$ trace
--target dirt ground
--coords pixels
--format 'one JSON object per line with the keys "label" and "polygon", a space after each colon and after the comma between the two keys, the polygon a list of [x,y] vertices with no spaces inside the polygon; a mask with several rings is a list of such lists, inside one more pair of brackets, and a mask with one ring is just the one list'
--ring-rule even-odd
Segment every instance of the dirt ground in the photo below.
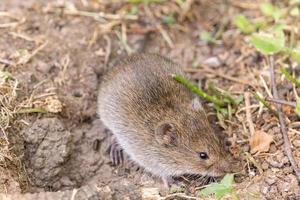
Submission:
{"label": "dirt ground", "polygon": [[[15,199],[63,199],[67,198],[86,199],[160,199],[161,180],[143,172],[128,162],[123,166],[113,166],[109,158],[107,150],[112,141],[111,132],[104,127],[96,114],[96,99],[98,85],[101,81],[102,74],[111,67],[116,60],[134,52],[155,52],[169,57],[186,68],[191,78],[204,82],[211,79],[218,87],[236,94],[242,94],[249,89],[250,85],[257,86],[261,76],[269,80],[268,72],[260,55],[245,45],[241,35],[228,24],[221,38],[222,44],[209,45],[199,40],[199,30],[214,30],[227,20],[229,15],[246,10],[236,1],[229,1],[228,6],[222,1],[194,1],[188,14],[183,13],[172,1],[161,4],[150,4],[148,12],[143,5],[138,5],[137,19],[133,17],[118,19],[126,11],[130,11],[132,5],[116,1],[100,1],[72,0],[60,1],[26,0],[0,0],[0,70],[10,72],[13,78],[11,84],[18,83],[14,102],[25,111],[13,115],[5,130],[0,131],[0,199],[8,198]],[[248,164],[246,174],[236,181],[236,190],[242,199],[300,199],[300,189],[295,175],[283,150],[283,142],[277,119],[264,109],[259,116],[253,109],[252,119],[256,130],[262,130],[273,136],[275,142],[271,144],[269,152],[254,157],[258,165]],[[245,122],[246,115],[243,102],[234,118],[223,126],[223,131],[231,140],[235,140],[241,152],[249,152],[248,135],[248,126]],[[197,194],[194,182],[185,182],[184,193],[178,192],[168,195],[166,199],[192,199]],[[289,135],[293,145],[293,152],[300,166],[300,136],[296,126]],[[160,14],[172,12],[179,23],[170,26],[157,23]],[[280,85],[280,95],[285,96],[292,90],[292,86],[281,80]],[[116,14],[111,16],[96,16],[90,14],[100,12]],[[201,63],[208,67],[202,70],[190,67]],[[43,108],[49,112],[44,113],[40,110],[31,110],[27,108]],[[259,105],[251,96],[251,102],[253,106]],[[9,152],[8,156],[1,156],[5,152]]]}

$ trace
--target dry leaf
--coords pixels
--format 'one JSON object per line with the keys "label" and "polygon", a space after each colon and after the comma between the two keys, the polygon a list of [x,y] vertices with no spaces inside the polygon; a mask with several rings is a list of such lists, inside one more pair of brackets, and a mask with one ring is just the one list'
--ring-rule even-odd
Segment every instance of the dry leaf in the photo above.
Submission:
{"label": "dry leaf", "polygon": [[250,153],[263,152],[268,152],[270,147],[270,145],[273,141],[273,136],[268,134],[263,131],[258,131],[249,139],[250,147]]}

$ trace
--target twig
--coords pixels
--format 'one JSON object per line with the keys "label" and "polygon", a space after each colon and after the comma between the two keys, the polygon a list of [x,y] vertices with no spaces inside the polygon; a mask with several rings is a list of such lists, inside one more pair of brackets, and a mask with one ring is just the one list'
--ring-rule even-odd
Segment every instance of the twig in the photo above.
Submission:
{"label": "twig", "polygon": [[258,9],[258,7],[257,3],[252,2],[254,3],[240,1],[238,0],[239,1],[234,0],[230,0],[230,2],[229,2],[231,5],[236,7],[245,9],[250,10],[254,10]]}
{"label": "twig", "polygon": [[30,37],[24,34],[15,32],[9,32],[9,34],[15,37],[17,37],[25,40],[31,42],[37,42],[37,40]]}
{"label": "twig", "polygon": [[[298,183],[300,183],[300,170],[294,158],[292,153],[291,146],[288,136],[283,114],[281,110],[281,105],[275,104],[278,114],[279,121],[280,123],[280,127],[283,137],[284,143],[284,147],[285,153],[288,158],[295,173],[298,180]],[[274,59],[271,55],[268,59],[269,64],[271,81],[272,85],[273,94],[275,99],[279,99],[275,78],[274,65]]]}
{"label": "twig", "polygon": [[105,34],[104,36],[104,40],[105,39],[107,43],[105,53],[105,63],[103,64],[107,65],[108,62],[110,57],[111,51],[111,40],[109,36]]}
{"label": "twig", "polygon": [[211,96],[207,94],[203,91],[198,88],[183,77],[180,75],[172,74],[172,78],[183,85],[191,91],[198,95],[199,96],[212,103],[221,107],[225,105],[226,104],[218,99],[217,99],[213,96]]}
{"label": "twig", "polygon": [[286,106],[296,107],[296,104],[293,102],[288,101],[279,99],[269,98],[267,96],[266,100],[277,104],[288,105]]}
{"label": "twig", "polygon": [[248,124],[250,132],[250,134],[251,136],[255,134],[255,130],[254,125],[252,119],[250,107],[251,106],[250,103],[250,94],[249,92],[245,92],[244,94],[245,100],[246,113],[246,117]]}
{"label": "twig", "polygon": [[21,58],[18,62],[17,64],[26,64],[28,62],[40,51],[49,43],[47,41],[45,42],[34,50],[33,51],[33,52],[24,58]]}
{"label": "twig", "polygon": [[245,85],[253,86],[257,86],[257,84],[251,84],[248,82],[241,80],[241,79],[226,75],[227,74],[221,73],[220,72],[207,68],[209,67],[203,67],[205,66],[201,65],[202,69],[187,68],[183,70],[186,72],[191,73],[196,73],[202,71],[213,74],[213,75],[218,76],[225,79],[235,82]]}
{"label": "twig", "polygon": [[[16,27],[21,24],[25,22],[26,20],[25,18],[17,19],[19,18],[11,17],[12,18],[18,21],[14,22],[11,22],[0,24],[0,28],[5,28],[14,27],[12,28]],[[1,17],[1,13],[0,11],[0,15]]]}
{"label": "twig", "polygon": [[122,35],[119,31],[115,31],[116,36],[117,36],[120,41],[122,46],[123,46],[126,51],[128,55],[130,55],[134,52],[132,48],[128,45],[127,41],[124,39],[127,39],[122,37],[123,33]]}
{"label": "twig", "polygon": [[165,31],[160,23],[156,21],[155,17],[154,17],[149,8],[148,5],[144,5],[144,8],[147,14],[152,21],[152,23],[156,26],[157,30],[159,30],[163,38],[167,43],[170,48],[173,48],[174,46],[174,44],[169,35],[167,32],[168,31]]}
{"label": "twig", "polygon": [[106,22],[106,20],[137,20],[138,18],[138,16],[134,15],[123,15],[113,14],[101,12],[92,12],[76,10],[74,10],[68,9],[64,11],[65,14],[72,15],[83,16],[87,17],[91,17],[98,21],[102,22]]}
{"label": "twig", "polygon": [[47,111],[41,108],[25,108],[23,109],[22,109],[16,112],[16,114],[20,114],[33,113],[47,113]]}
{"label": "twig", "polygon": [[259,76],[262,83],[264,87],[266,92],[271,99],[273,96],[269,88],[268,88],[267,84],[265,80],[262,76],[261,74],[260,76]]}
{"label": "twig", "polygon": [[254,96],[256,100],[258,100],[260,102],[266,107],[276,116],[278,116],[277,112],[273,109],[272,109],[271,105],[262,98],[256,93],[253,93]]}
{"label": "twig", "polygon": [[13,65],[14,63],[6,59],[1,59],[0,57],[0,63],[2,64],[9,65]]}

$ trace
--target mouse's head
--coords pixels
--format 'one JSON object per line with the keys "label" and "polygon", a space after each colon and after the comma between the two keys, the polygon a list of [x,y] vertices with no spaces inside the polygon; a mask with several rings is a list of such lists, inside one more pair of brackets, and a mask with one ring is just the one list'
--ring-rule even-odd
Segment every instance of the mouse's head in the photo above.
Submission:
{"label": "mouse's head", "polygon": [[155,137],[158,144],[162,146],[162,152],[168,153],[168,166],[172,166],[170,170],[173,175],[188,174],[198,174],[212,176],[221,176],[227,173],[238,171],[238,162],[234,160],[229,152],[225,150],[225,142],[222,142],[218,136],[214,132],[209,123],[205,113],[199,101],[196,99],[188,105],[183,106],[175,111],[173,116],[158,124],[155,131]]}

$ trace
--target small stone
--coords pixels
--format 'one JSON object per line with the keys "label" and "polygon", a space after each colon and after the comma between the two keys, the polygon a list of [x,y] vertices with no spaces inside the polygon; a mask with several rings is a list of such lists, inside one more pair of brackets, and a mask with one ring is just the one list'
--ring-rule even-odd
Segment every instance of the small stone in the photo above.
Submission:
{"label": "small stone", "polygon": [[268,186],[263,186],[261,190],[261,191],[263,194],[267,194],[269,190],[270,187]]}
{"label": "small stone", "polygon": [[299,148],[300,146],[300,140],[294,140],[293,142],[293,146],[297,148]]}
{"label": "small stone", "polygon": [[287,156],[284,156],[283,160],[282,158],[282,163],[285,164],[289,163],[289,160]]}
{"label": "small stone", "polygon": [[276,181],[275,177],[267,177],[265,180],[265,182],[269,185],[273,185]]}
{"label": "small stone", "polygon": [[269,168],[269,164],[267,162],[263,162],[261,166],[263,170],[267,170]]}
{"label": "small stone", "polygon": [[278,190],[276,186],[274,185],[272,185],[269,191],[270,194],[277,194],[278,192]]}
{"label": "small stone", "polygon": [[142,189],[142,199],[159,199],[162,197],[159,194],[159,189],[154,187],[150,188],[146,187],[148,188],[145,187],[143,188]]}
{"label": "small stone", "polygon": [[283,171],[286,175],[287,174],[293,173],[293,169],[290,167],[285,167],[284,169],[283,167]]}
{"label": "small stone", "polygon": [[54,66],[54,65],[50,63],[46,63],[42,61],[39,60],[38,62],[37,60],[36,69],[38,71],[46,74],[50,72],[50,71]]}
{"label": "small stone", "polygon": [[219,67],[221,64],[218,58],[216,57],[211,57],[207,59],[203,62],[203,64],[208,65],[211,67],[216,68],[214,67]]}

